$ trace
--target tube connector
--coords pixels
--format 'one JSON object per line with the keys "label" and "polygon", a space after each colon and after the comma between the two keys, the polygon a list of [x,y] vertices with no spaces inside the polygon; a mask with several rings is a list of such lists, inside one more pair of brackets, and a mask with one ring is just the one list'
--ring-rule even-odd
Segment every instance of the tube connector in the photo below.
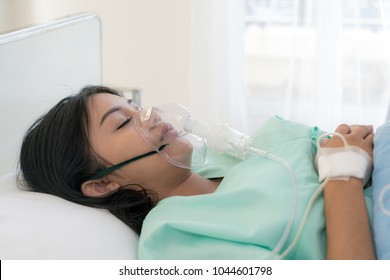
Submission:
{"label": "tube connector", "polygon": [[250,137],[234,129],[226,124],[219,124],[219,123],[210,125],[191,118],[185,123],[185,130],[194,134],[207,140],[208,145],[214,149],[219,152],[223,152],[236,157],[243,159],[248,158],[249,154],[249,150],[251,146],[252,142]]}

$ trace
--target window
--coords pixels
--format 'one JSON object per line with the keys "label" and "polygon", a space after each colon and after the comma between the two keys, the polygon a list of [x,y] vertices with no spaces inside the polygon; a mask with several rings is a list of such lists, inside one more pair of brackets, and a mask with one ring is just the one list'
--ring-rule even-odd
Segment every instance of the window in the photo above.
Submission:
{"label": "window", "polygon": [[256,127],[270,115],[278,114],[286,118],[319,126],[327,130],[334,129],[337,124],[342,122],[355,123],[372,123],[376,126],[384,122],[390,95],[390,36],[388,29],[390,22],[390,0],[249,0],[245,0],[245,84],[248,109],[249,127]]}

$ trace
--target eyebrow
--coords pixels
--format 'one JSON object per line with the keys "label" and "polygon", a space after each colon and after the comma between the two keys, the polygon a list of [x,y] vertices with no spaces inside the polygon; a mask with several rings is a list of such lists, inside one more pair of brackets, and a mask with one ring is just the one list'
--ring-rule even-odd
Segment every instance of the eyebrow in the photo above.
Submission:
{"label": "eyebrow", "polygon": [[[117,111],[121,110],[122,107],[120,106],[116,106],[110,109],[103,115],[101,120],[99,126],[101,126],[105,120],[106,120],[109,115]],[[133,101],[131,100],[127,100],[128,104],[129,104]]]}
{"label": "eyebrow", "polygon": [[117,106],[115,107],[114,107],[109,110],[103,115],[101,120],[99,126],[101,126],[108,116],[113,113],[120,110],[122,108],[118,106]]}

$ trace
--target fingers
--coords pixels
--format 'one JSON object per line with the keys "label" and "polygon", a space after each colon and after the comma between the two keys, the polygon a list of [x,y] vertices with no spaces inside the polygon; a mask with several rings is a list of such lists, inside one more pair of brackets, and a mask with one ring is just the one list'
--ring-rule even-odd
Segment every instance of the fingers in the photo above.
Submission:
{"label": "fingers", "polygon": [[335,131],[342,134],[347,134],[351,133],[351,129],[349,125],[345,124],[340,124],[336,129]]}
{"label": "fingers", "polygon": [[[342,124],[337,127],[335,131],[342,135],[349,145],[354,146],[361,148],[367,152],[372,157],[373,148],[374,130],[372,125],[350,125]],[[330,137],[332,138],[325,142],[325,146],[330,148],[333,147],[341,147],[345,144],[342,142],[340,137]]]}
{"label": "fingers", "polygon": [[369,136],[370,135],[372,135],[374,130],[372,125],[352,125],[350,126],[346,124],[342,124],[338,126],[335,131],[342,134],[354,134],[363,138],[363,139]]}
{"label": "fingers", "polygon": [[365,139],[364,137],[364,142],[366,143],[367,147],[373,147],[374,133],[369,134]]}
{"label": "fingers", "polygon": [[352,133],[356,133],[354,134],[361,136],[363,139],[373,134],[373,126],[371,125],[352,125],[351,128]]}
{"label": "fingers", "polygon": [[322,140],[320,146],[323,147],[325,147],[329,142],[329,138],[325,138],[323,139]]}

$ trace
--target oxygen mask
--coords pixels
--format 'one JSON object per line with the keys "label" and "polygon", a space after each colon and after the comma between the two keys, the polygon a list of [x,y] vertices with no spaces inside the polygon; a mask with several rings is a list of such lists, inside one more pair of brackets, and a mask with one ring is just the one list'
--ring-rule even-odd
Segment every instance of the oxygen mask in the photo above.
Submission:
{"label": "oxygen mask", "polygon": [[164,109],[157,107],[151,107],[140,112],[139,116],[135,118],[135,128],[153,150],[164,157],[167,161],[176,166],[183,168],[189,169],[202,167],[206,162],[206,153],[207,149],[205,139],[188,132],[178,125],[178,120],[185,118],[187,113],[183,111]]}

